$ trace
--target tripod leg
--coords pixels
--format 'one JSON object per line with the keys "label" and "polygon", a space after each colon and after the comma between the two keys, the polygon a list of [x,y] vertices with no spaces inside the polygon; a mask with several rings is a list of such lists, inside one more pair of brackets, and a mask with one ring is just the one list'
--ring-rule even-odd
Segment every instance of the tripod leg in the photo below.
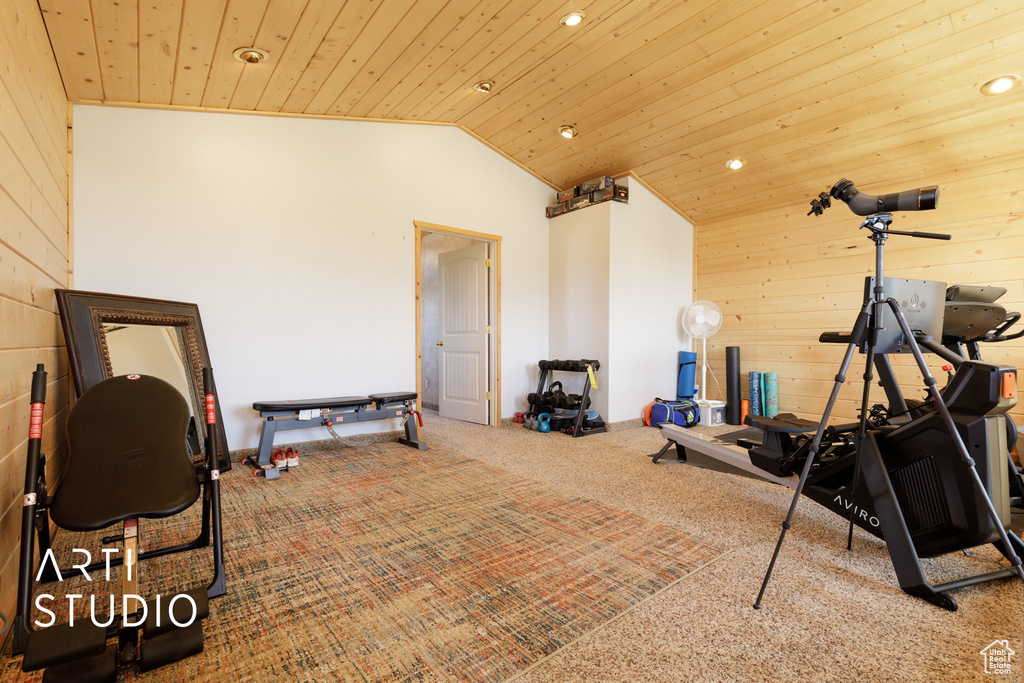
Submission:
{"label": "tripod leg", "polygon": [[760,609],[761,604],[787,532],[791,525],[802,492],[814,460],[818,454],[823,435],[842,386],[854,352],[860,340],[860,335],[867,325],[868,312],[870,301],[862,310],[858,317],[840,369],[836,376],[832,390],[814,438],[811,445],[798,483],[773,554],[754,605],[754,609]]}
{"label": "tripod leg", "polygon": [[[896,385],[888,359],[884,354],[876,354],[878,334],[883,328],[882,304],[875,301],[872,305],[872,323],[867,331],[867,345],[863,388],[857,434],[855,438],[855,465],[850,496],[850,500],[856,500],[861,477],[862,454],[867,437],[867,421],[871,387],[874,377],[872,370],[877,365],[885,387],[887,396],[891,401],[896,395],[904,408],[905,405]],[[851,507],[848,520],[847,550],[852,550],[852,545],[855,514],[855,508]],[[875,286],[875,298],[882,296],[883,292],[881,287]]]}
{"label": "tripod leg", "polygon": [[[855,440],[856,444],[854,471],[850,496],[850,500],[856,500],[861,473],[862,454],[867,432],[867,409],[870,399],[870,391],[873,378],[872,370],[875,356],[875,345],[877,337],[876,331],[873,326],[866,356],[865,372],[863,377],[864,381],[858,428]],[[852,546],[855,512],[855,508],[851,505],[848,521],[848,527],[847,550],[852,550]],[[875,320],[881,320],[876,311]]]}
{"label": "tripod leg", "polygon": [[917,363],[928,392],[933,398],[949,434],[963,462],[969,471],[975,487],[1000,537],[1000,541],[1007,551],[1006,556],[1018,575],[1024,583],[1024,569],[1022,569],[1021,558],[1017,555],[998,514],[970,456],[935,380],[928,368],[920,348],[904,317],[897,301],[891,298],[886,300],[898,323]]}

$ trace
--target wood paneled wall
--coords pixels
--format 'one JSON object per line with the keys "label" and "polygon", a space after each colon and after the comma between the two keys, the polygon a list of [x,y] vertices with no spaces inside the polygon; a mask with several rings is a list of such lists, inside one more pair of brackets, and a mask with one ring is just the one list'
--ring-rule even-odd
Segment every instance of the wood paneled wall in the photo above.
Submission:
{"label": "wood paneled wall", "polygon": [[13,618],[17,585],[19,541],[28,432],[31,373],[42,362],[49,373],[43,437],[50,482],[61,472],[64,459],[63,427],[68,407],[67,364],[53,290],[69,285],[69,107],[37,3],[33,0],[8,0],[0,3],[0,476],[0,609]]}
{"label": "wood paneled wall", "polygon": [[[750,370],[779,372],[779,409],[813,420],[821,416],[845,351],[844,345],[818,343],[821,330],[849,331],[863,300],[863,277],[875,274],[874,247],[860,218],[838,201],[821,217],[806,216],[810,203],[767,210],[757,215],[697,226],[697,269],[694,298],[714,301],[724,310],[722,330],[708,342],[709,362],[725,390],[725,346],[740,346],[743,395],[747,398],[746,375]],[[875,195],[938,184],[941,196],[936,210],[895,214],[892,229],[951,233],[951,242],[891,236],[884,247],[886,276],[1006,287],[1008,291],[1000,301],[1009,310],[1024,311],[1024,191],[1024,154],[1016,153],[997,162],[918,177],[849,177],[863,193]],[[862,389],[863,355],[856,355],[833,415],[841,419],[855,419]],[[982,347],[984,359],[1024,367],[1024,339]],[[893,357],[906,396],[923,397],[923,384],[909,354]],[[943,384],[942,362],[929,353],[929,367]],[[822,178],[822,190],[828,190],[841,176]],[[872,393],[873,402],[884,402],[877,386]],[[1019,405],[1013,412],[1019,425],[1024,412]],[[709,378],[709,398],[718,390]]]}

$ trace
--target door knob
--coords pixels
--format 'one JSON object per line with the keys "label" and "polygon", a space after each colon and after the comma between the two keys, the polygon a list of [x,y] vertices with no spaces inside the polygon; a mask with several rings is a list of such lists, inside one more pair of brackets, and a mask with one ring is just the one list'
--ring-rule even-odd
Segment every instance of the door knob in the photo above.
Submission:
{"label": "door knob", "polygon": [[443,346],[444,344],[443,340],[436,342],[436,346]]}

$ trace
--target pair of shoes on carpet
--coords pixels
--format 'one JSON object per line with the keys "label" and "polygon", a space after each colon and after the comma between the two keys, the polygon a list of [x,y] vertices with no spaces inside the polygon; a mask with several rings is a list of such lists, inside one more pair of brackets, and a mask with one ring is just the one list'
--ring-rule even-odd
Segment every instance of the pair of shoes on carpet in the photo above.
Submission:
{"label": "pair of shoes on carpet", "polygon": [[276,449],[271,456],[271,460],[275,467],[282,468],[289,468],[298,466],[299,462],[298,455],[298,451],[288,446],[286,449]]}

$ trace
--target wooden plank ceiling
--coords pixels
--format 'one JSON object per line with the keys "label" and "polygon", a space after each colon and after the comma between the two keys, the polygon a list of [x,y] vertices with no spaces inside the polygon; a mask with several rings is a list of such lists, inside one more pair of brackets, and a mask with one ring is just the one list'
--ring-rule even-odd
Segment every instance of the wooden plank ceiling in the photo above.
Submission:
{"label": "wooden plank ceiling", "polygon": [[[632,173],[699,224],[791,203],[804,203],[845,175],[870,194],[903,190],[930,174],[1021,155],[1024,144],[1022,87],[998,98],[983,96],[978,87],[999,74],[1024,72],[1024,5],[1004,0],[787,0],[183,0],[39,0],[70,101],[456,124],[557,188],[567,188],[593,176]],[[234,49],[253,45],[270,52],[263,65],[244,64],[232,58]],[[561,26],[558,19],[574,9],[587,13],[580,26]],[[576,125],[580,135],[568,141],[555,133],[560,124]],[[725,169],[726,160],[741,156],[748,165],[738,172]],[[471,88],[482,79],[495,82],[489,95]]]}

